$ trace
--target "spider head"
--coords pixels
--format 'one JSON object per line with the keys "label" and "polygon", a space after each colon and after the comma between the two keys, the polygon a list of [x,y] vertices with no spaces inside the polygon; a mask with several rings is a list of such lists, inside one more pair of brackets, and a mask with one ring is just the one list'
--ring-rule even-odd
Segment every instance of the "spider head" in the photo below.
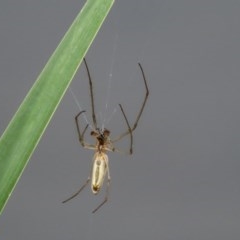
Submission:
{"label": "spider head", "polygon": [[91,131],[90,135],[91,133],[91,137],[92,136],[96,138],[100,145],[104,145],[107,141],[109,137],[110,133],[111,132],[107,129],[103,129],[103,130],[99,128],[98,127],[95,131]]}

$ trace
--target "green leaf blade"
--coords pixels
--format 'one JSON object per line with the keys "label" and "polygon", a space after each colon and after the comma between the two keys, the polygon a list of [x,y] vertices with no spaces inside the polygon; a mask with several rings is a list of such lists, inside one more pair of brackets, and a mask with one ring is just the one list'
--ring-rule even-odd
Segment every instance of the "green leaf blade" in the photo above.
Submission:
{"label": "green leaf blade", "polygon": [[76,18],[42,71],[31,89],[16,113],[3,134],[0,140],[0,211],[1,213],[11,193],[41,137],[51,118],[77,70],[82,60],[98,31],[109,11],[114,1],[115,0],[89,0]]}

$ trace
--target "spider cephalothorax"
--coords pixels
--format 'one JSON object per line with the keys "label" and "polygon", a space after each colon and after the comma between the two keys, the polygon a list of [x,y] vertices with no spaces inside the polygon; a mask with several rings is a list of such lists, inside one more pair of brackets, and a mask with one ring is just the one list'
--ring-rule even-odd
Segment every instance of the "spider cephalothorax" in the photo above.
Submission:
{"label": "spider cephalothorax", "polygon": [[[98,207],[93,210],[93,213],[97,211],[103,204],[107,202],[108,198],[108,194],[110,182],[110,175],[109,171],[107,151],[115,151],[123,153],[132,154],[133,138],[132,132],[136,129],[139,120],[141,116],[147,100],[149,93],[147,83],[142,67],[140,63],[138,64],[140,68],[142,74],[145,87],[145,97],[141,107],[136,118],[135,122],[131,127],[121,104],[119,104],[120,109],[125,121],[127,126],[127,130],[117,137],[113,139],[110,139],[110,131],[106,129],[101,129],[97,127],[97,122],[95,112],[94,100],[92,82],[89,70],[85,58],[84,63],[87,71],[89,82],[91,102],[92,123],[93,123],[92,129],[93,129],[90,133],[91,136],[95,137],[96,141],[96,144],[92,144],[86,143],[84,137],[89,125],[89,124],[86,125],[83,131],[81,131],[79,117],[84,114],[85,111],[80,111],[75,117],[75,121],[77,129],[79,139],[80,143],[84,148],[91,149],[95,151],[93,158],[92,172],[82,187],[74,194],[63,202],[64,203],[70,200],[79,194],[91,180],[91,188],[93,193],[96,194],[99,192],[103,184],[106,175],[107,173],[107,184],[106,193],[105,197],[103,201]],[[128,151],[121,151],[114,147],[114,143],[128,135],[130,136],[130,146]]]}
{"label": "spider cephalothorax", "polygon": [[96,138],[97,142],[97,147],[98,151],[107,150],[109,149],[106,149],[110,143],[111,142],[109,137],[110,133],[111,132],[107,129],[103,129],[103,130],[99,128],[98,127],[96,131],[91,131],[90,135]]}

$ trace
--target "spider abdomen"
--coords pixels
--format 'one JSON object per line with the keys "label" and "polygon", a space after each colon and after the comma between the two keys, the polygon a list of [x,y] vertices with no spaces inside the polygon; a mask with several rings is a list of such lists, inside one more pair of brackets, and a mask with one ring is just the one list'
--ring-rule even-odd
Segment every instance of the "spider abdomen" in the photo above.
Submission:
{"label": "spider abdomen", "polygon": [[103,184],[107,170],[108,166],[108,158],[106,154],[102,152],[96,152],[93,158],[92,176],[91,178],[92,182],[91,187],[93,193],[96,194],[99,192]]}

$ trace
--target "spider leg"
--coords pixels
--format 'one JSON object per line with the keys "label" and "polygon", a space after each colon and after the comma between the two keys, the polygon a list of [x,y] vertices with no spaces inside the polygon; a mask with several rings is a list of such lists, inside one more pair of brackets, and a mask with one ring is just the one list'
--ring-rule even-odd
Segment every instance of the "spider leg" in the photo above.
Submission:
{"label": "spider leg", "polygon": [[89,125],[88,123],[81,134],[79,119],[80,115],[84,113],[85,111],[86,113],[85,109],[84,111],[80,111],[75,117],[75,121],[77,129],[79,140],[79,141],[84,148],[92,149],[96,149],[97,148],[93,145],[91,145],[85,142],[84,140],[84,136],[87,129]]}
{"label": "spider leg", "polygon": [[[130,127],[131,131],[128,129],[129,130],[123,133],[119,136],[112,140],[113,143],[118,141],[122,139],[124,137],[129,134],[133,134],[132,133],[136,128],[138,124],[138,122],[141,116],[146,104],[149,94],[148,86],[147,83],[146,79],[145,74],[142,67],[140,63],[138,63],[139,66],[141,71],[145,87],[145,97],[143,102],[136,119],[134,124],[132,128],[131,129]],[[124,117],[126,117],[126,116],[123,111],[122,110],[123,115],[125,115]]]}
{"label": "spider leg", "polygon": [[130,151],[124,151],[119,149],[115,147],[109,148],[109,147],[104,149],[107,151],[113,152],[117,152],[121,154],[129,155],[130,153]]}
{"label": "spider leg", "polygon": [[109,191],[111,178],[110,177],[110,173],[108,165],[108,162],[107,165],[107,174],[108,172],[107,185],[106,190],[105,197],[102,203],[97,206],[97,208],[96,208],[91,212],[94,213],[98,210],[108,201]]}
{"label": "spider leg", "polygon": [[86,181],[78,191],[68,198],[65,200],[61,202],[64,203],[65,203],[77,196],[82,190],[86,187],[90,180],[90,177],[88,177],[88,179]]}
{"label": "spider leg", "polygon": [[126,123],[128,127],[128,131],[130,135],[130,146],[129,153],[131,156],[132,152],[133,140],[132,130],[129,123],[125,113],[121,104],[119,104],[121,111],[124,117]]}
{"label": "spider leg", "polygon": [[142,74],[145,86],[146,91],[144,100],[141,108],[137,116],[137,118],[133,126],[132,130],[133,132],[136,128],[139,120],[142,114],[144,108],[147,101],[147,100],[149,93],[148,87],[146,79],[145,74],[142,67],[140,63],[138,63],[139,66]]}
{"label": "spider leg", "polygon": [[89,69],[85,58],[84,59],[83,58],[84,62],[87,72],[89,81],[90,92],[91,100],[92,118],[95,129],[97,129],[97,124],[95,112],[94,99],[93,92],[93,88],[92,81]]}

